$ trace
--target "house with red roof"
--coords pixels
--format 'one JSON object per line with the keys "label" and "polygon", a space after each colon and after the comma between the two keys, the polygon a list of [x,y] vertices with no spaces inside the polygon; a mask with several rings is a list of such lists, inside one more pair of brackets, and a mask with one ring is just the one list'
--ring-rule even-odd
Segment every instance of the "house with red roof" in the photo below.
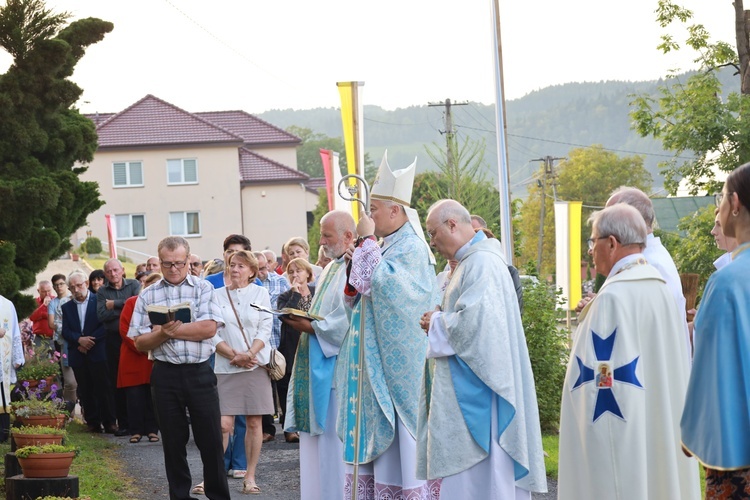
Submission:
{"label": "house with red roof", "polygon": [[88,218],[89,226],[78,230],[73,243],[84,240],[87,231],[107,242],[105,213],[115,217],[119,254],[131,252],[134,261],[142,261],[142,255],[155,255],[158,242],[165,236],[180,235],[188,239],[192,252],[206,259],[221,256],[223,238],[232,233],[240,233],[250,238],[254,251],[269,248],[278,253],[282,244],[293,236],[306,236],[308,219],[317,202],[317,190],[306,187],[310,176],[297,170],[296,151],[301,139],[244,111],[189,112],[152,95],[148,95],[121,112],[89,115],[95,124],[99,140],[97,152],[81,180],[96,182],[105,204]]}

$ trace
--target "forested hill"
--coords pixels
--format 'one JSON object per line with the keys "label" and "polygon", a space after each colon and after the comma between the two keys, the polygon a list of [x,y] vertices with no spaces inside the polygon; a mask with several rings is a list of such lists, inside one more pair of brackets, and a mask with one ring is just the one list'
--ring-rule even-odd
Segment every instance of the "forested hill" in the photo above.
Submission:
{"label": "forested hill", "polygon": [[[594,83],[572,83],[544,88],[507,103],[508,146],[513,197],[523,197],[532,173],[539,169],[541,163],[531,161],[546,156],[565,157],[570,149],[598,144],[621,155],[643,155],[645,165],[654,177],[655,191],[661,187],[662,179],[658,174],[658,163],[672,155],[662,150],[659,142],[649,138],[641,138],[630,128],[629,103],[635,93],[657,95],[657,87],[665,82],[660,80],[643,82],[610,81]],[[419,172],[436,168],[424,148],[434,143],[444,149],[444,107],[424,104],[390,111],[376,106],[364,106],[365,149],[377,166],[387,147],[390,165],[395,168],[407,165],[417,156]],[[452,107],[453,123],[460,138],[467,137],[486,141],[487,176],[497,179],[494,105],[469,103]],[[308,128],[332,137],[341,137],[342,130],[339,110],[334,108],[318,108],[305,110],[272,110],[257,115],[282,128],[292,125]],[[738,90],[739,80],[729,69],[721,74],[725,90]],[[460,100],[460,95],[449,96],[454,102]],[[687,75],[681,75],[679,81],[684,82]]]}

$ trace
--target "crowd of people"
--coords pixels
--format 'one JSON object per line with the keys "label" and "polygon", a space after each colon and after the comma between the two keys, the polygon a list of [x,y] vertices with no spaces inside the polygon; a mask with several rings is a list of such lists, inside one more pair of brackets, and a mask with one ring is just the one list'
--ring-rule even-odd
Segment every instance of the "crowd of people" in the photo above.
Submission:
{"label": "crowd of people", "polygon": [[[29,318],[33,342],[52,342],[61,353],[64,400],[72,407],[79,401],[88,430],[130,436],[130,443],[161,440],[171,499],[187,499],[199,494],[222,500],[230,498],[228,477],[243,478],[242,493],[260,494],[256,470],[263,443],[275,439],[274,413],[278,416],[286,442],[299,442],[302,499],[377,498],[528,498],[547,487],[535,387],[521,316],[524,301],[516,270],[506,260],[500,242],[456,200],[440,200],[430,208],[423,225],[410,203],[415,165],[393,172],[384,157],[371,191],[370,214],[330,211],[320,221],[320,251],[317,264],[310,263],[308,242],[296,236],[284,245],[279,262],[272,251],[253,252],[248,237],[234,233],[223,240],[223,258],[201,261],[184,237],[168,236],[158,244],[157,255],[136,269],[135,279],[128,279],[116,258],[88,275],[80,271],[39,283],[38,307]],[[558,495],[563,499],[624,498],[699,498],[699,463],[706,468],[706,498],[748,498],[750,494],[750,444],[743,434],[750,426],[747,380],[750,375],[750,318],[746,307],[750,286],[742,277],[750,262],[750,164],[732,171],[718,199],[714,236],[727,253],[708,283],[694,323],[688,323],[675,262],[653,233],[654,211],[648,196],[633,187],[615,190],[604,209],[592,215],[589,248],[597,272],[607,278],[598,292],[581,301],[562,393]],[[158,324],[149,314],[155,306],[189,305],[191,318]],[[203,481],[194,485],[185,454],[191,428],[203,464]],[[0,338],[21,336],[11,303],[2,298]],[[3,381],[14,381],[12,371],[24,363],[15,349],[2,350]],[[283,378],[274,382],[266,369],[276,348],[288,360]],[[449,261],[438,277],[432,249]],[[293,308],[297,314],[271,315],[262,309]]]}

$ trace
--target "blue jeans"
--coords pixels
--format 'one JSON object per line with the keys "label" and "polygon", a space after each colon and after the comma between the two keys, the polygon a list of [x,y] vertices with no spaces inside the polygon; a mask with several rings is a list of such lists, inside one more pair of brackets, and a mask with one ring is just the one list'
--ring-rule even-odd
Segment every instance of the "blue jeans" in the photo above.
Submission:
{"label": "blue jeans", "polygon": [[224,457],[225,468],[228,470],[247,470],[247,460],[245,448],[246,422],[245,416],[235,416],[234,427],[234,434],[230,435],[227,448]]}

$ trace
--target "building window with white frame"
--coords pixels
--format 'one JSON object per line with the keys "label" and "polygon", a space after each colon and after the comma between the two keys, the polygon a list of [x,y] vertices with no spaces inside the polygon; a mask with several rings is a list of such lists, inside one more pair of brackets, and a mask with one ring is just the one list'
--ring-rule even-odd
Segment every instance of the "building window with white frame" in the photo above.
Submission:
{"label": "building window with white frame", "polygon": [[170,235],[190,237],[200,236],[201,232],[200,223],[200,213],[196,211],[194,212],[187,212],[170,212]]}
{"label": "building window with white frame", "polygon": [[167,179],[169,185],[192,184],[198,184],[197,167],[197,159],[167,159]]}
{"label": "building window with white frame", "polygon": [[129,162],[113,162],[112,166],[113,182],[113,187],[117,188],[132,187],[141,187],[144,185],[143,180],[143,171],[142,162],[138,161],[131,161]]}
{"label": "building window with white frame", "polygon": [[119,240],[146,239],[145,214],[121,214],[115,216],[117,239]]}

